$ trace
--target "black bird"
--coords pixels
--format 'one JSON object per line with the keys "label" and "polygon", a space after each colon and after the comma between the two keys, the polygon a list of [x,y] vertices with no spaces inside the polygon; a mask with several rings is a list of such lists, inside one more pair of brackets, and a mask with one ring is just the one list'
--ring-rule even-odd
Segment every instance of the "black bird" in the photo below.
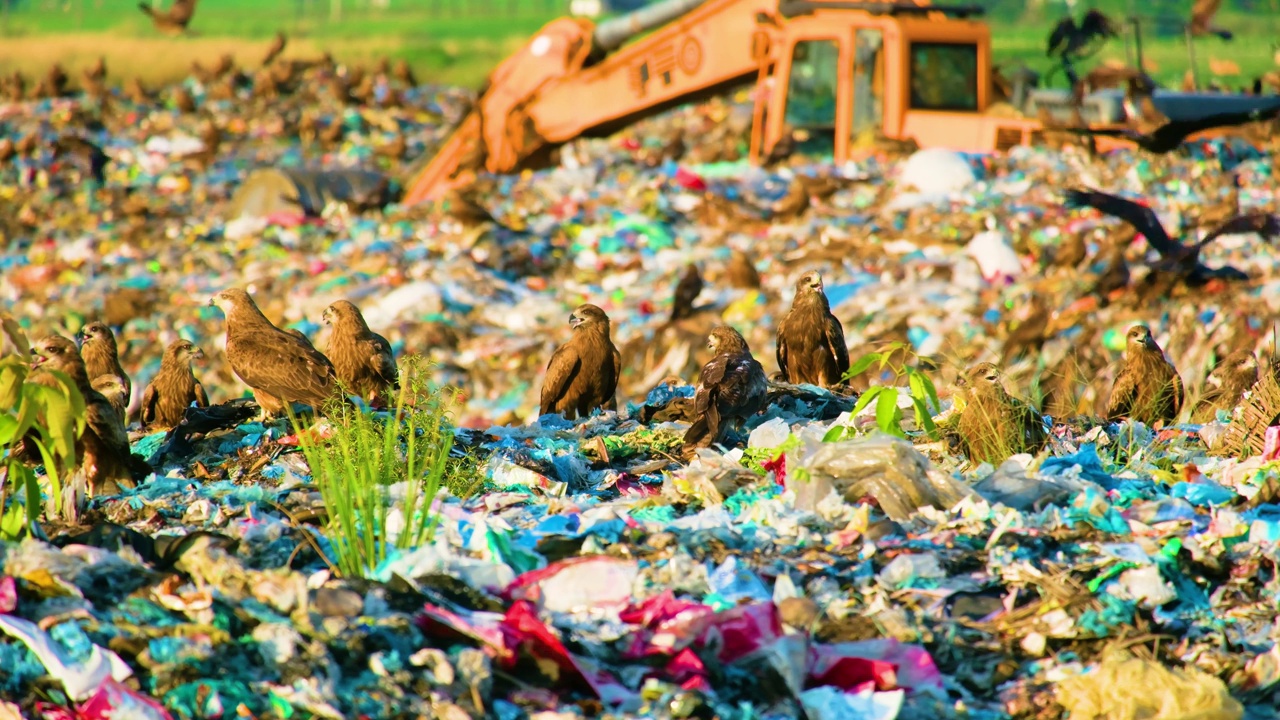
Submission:
{"label": "black bird", "polygon": [[1052,30],[1047,43],[1046,56],[1068,58],[1074,60],[1087,56],[1082,51],[1096,41],[1112,38],[1118,35],[1115,24],[1104,14],[1096,9],[1089,9],[1078,25],[1071,16],[1063,17]]}
{"label": "black bird", "polygon": [[1257,109],[1245,112],[1218,113],[1191,120],[1172,120],[1160,126],[1150,133],[1145,133],[1129,128],[1066,128],[1070,132],[1095,136],[1119,137],[1132,141],[1145,150],[1158,154],[1166,154],[1180,147],[1187,137],[1196,133],[1216,128],[1237,126],[1252,122],[1271,120],[1280,115],[1280,104],[1266,109]]}
{"label": "black bird", "polygon": [[704,283],[696,263],[689,263],[675,290],[670,321],[675,322],[693,314],[694,307],[693,303],[702,291]]}
{"label": "black bird", "polygon": [[1161,257],[1160,261],[1151,265],[1154,270],[1173,271],[1190,286],[1202,285],[1210,279],[1247,280],[1249,276],[1234,267],[1209,268],[1199,261],[1200,250],[1220,236],[1234,233],[1255,232],[1270,240],[1280,235],[1280,221],[1274,216],[1263,213],[1241,215],[1226,221],[1213,230],[1201,241],[1186,246],[1171,238],[1152,209],[1123,198],[1098,191],[1074,189],[1067,190],[1064,206],[1068,208],[1091,207],[1130,224],[1144,236]]}

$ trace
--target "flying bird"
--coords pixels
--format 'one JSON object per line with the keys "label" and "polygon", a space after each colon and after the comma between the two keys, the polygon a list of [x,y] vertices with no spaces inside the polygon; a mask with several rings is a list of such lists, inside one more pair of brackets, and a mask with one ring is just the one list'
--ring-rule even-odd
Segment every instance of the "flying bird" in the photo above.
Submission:
{"label": "flying bird", "polygon": [[987,462],[997,465],[1012,455],[1026,452],[1035,453],[1044,447],[1047,437],[1040,414],[1028,404],[1009,395],[1003,385],[1003,374],[995,364],[984,361],[969,369],[957,383],[962,388],[963,405],[958,417],[956,427],[963,448],[970,459],[976,463]]}
{"label": "flying bird", "polygon": [[722,440],[728,428],[763,410],[767,403],[768,382],[761,364],[753,357],[745,340],[738,331],[728,326],[716,326],[708,336],[707,347],[714,357],[702,367],[694,402],[695,419],[683,437],[683,448],[686,453],[697,447],[707,447]]}
{"label": "flying bird", "polygon": [[1172,422],[1180,412],[1184,399],[1184,386],[1176,369],[1167,359],[1146,326],[1136,325],[1128,329],[1122,362],[1111,393],[1106,416],[1108,421],[1117,421],[1125,417],[1152,426],[1159,422]]}
{"label": "flying bird", "polygon": [[825,387],[840,385],[850,366],[850,361],[841,323],[830,311],[829,302],[825,295],[821,275],[814,270],[802,275],[796,283],[796,292],[791,309],[778,325],[776,357],[782,375],[791,385],[804,383]]}
{"label": "flying bird", "polygon": [[1258,381],[1259,369],[1257,358],[1251,350],[1243,349],[1232,352],[1220,361],[1206,379],[1203,394],[1192,410],[1190,422],[1203,424],[1213,420],[1218,410],[1230,411],[1240,403],[1242,394],[1249,389]]}
{"label": "flying bird", "polygon": [[1203,240],[1186,246],[1172,239],[1153,210],[1133,201],[1098,191],[1068,189],[1064,206],[1070,208],[1091,207],[1126,222],[1135,228],[1161,256],[1161,261],[1152,265],[1154,269],[1171,271],[1191,286],[1201,285],[1215,278],[1231,280],[1248,280],[1248,275],[1233,267],[1209,268],[1199,261],[1200,250],[1222,235],[1255,232],[1270,240],[1280,236],[1280,219],[1266,213],[1256,213],[1238,216],[1223,223],[1207,234]]}
{"label": "flying bird", "polygon": [[104,322],[92,322],[82,328],[80,335],[82,344],[80,349],[91,383],[105,376],[112,376],[117,378],[124,389],[126,398],[132,393],[132,382],[119,363],[117,342],[110,328]]}
{"label": "flying bird", "polygon": [[388,403],[385,394],[388,389],[395,391],[399,389],[398,370],[390,343],[382,336],[371,331],[358,308],[348,300],[339,300],[328,306],[322,313],[322,320],[333,327],[326,351],[346,391],[356,395],[373,407],[385,407]]}
{"label": "flying bird", "polygon": [[615,395],[621,368],[621,354],[610,338],[610,320],[602,309],[592,304],[582,304],[571,313],[569,321],[572,329],[571,339],[555,350],[547,366],[540,399],[540,415],[557,413],[570,420],[587,416],[596,408],[616,410]]}
{"label": "flying bird", "polygon": [[1096,136],[1118,137],[1130,140],[1148,152],[1159,154],[1166,154],[1178,148],[1188,137],[1197,133],[1217,128],[1234,127],[1253,122],[1269,121],[1280,115],[1280,105],[1263,109],[1218,113],[1187,120],[1170,120],[1162,124],[1150,133],[1143,132],[1130,128],[1066,128],[1071,132]]}
{"label": "flying bird", "polygon": [[194,402],[197,408],[207,408],[210,402],[202,385],[196,378],[192,369],[192,361],[204,358],[203,350],[186,340],[176,340],[167,347],[162,358],[160,370],[144,392],[141,403],[141,422],[144,427],[169,428],[177,426],[182,420],[186,411]]}
{"label": "flying bird", "polygon": [[1072,64],[1097,52],[1107,40],[1118,35],[1115,24],[1104,14],[1096,9],[1089,9],[1078,25],[1071,16],[1065,17],[1056,24],[1049,36],[1045,55],[1059,59],[1071,85],[1074,86],[1080,81]]}
{"label": "flying bird", "polygon": [[704,282],[696,263],[689,263],[675,290],[670,320],[674,323],[693,314],[694,302],[703,290]]}
{"label": "flying bird", "polygon": [[326,402],[338,396],[336,371],[328,358],[316,350],[310,343],[277,328],[264,316],[248,293],[239,287],[216,292],[209,304],[219,307],[226,316],[226,355],[233,371],[252,391],[264,413],[270,416],[278,416],[285,411],[286,403],[300,402],[320,412]]}
{"label": "flying bird", "polygon": [[1199,36],[1210,34],[1216,35],[1224,40],[1232,40],[1234,36],[1231,31],[1215,26],[1212,22],[1220,8],[1223,0],[1197,0],[1192,7],[1190,21],[1188,25],[1192,35]]}
{"label": "flying bird", "polygon": [[198,0],[175,0],[167,11],[159,11],[146,2],[139,2],[138,7],[142,12],[150,17],[155,28],[161,32],[171,35],[179,35],[187,32],[188,26],[194,14]]}
{"label": "flying bird", "polygon": [[[34,345],[33,371],[29,377],[30,382],[56,387],[56,379],[46,370],[55,370],[66,374],[74,383],[84,398],[86,410],[84,431],[75,444],[75,468],[84,472],[90,495],[111,494],[117,493],[121,487],[133,487],[153,471],[144,459],[131,452],[124,424],[107,399],[91,387],[85,363],[73,342],[63,336],[54,335],[43,338]],[[24,455],[31,455],[24,442]]]}

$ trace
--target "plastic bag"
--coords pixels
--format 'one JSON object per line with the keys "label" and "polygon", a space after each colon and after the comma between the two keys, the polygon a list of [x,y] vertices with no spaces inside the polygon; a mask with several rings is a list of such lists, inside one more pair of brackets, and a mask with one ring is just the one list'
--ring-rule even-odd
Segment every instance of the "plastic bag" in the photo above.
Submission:
{"label": "plastic bag", "polygon": [[1243,717],[1243,706],[1229,694],[1227,687],[1221,680],[1195,669],[1168,669],[1152,661],[1130,657],[1123,653],[1106,655],[1097,670],[1064,680],[1057,686],[1057,700],[1068,712],[1068,720],[1088,720],[1095,717],[1113,720],[1237,720]]}

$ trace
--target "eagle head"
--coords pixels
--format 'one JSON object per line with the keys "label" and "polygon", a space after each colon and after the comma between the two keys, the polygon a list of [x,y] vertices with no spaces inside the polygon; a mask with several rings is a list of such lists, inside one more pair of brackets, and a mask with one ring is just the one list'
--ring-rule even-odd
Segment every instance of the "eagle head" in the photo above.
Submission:
{"label": "eagle head", "polygon": [[78,350],[73,342],[69,339],[59,335],[50,335],[36,342],[31,349],[32,356],[31,368],[35,368],[47,365],[51,368],[61,370],[73,363],[78,356]]}
{"label": "eagle head", "polygon": [[1149,350],[1160,350],[1154,339],[1149,328],[1143,325],[1134,325],[1128,331],[1126,337],[1126,349],[1132,349],[1136,351]]}

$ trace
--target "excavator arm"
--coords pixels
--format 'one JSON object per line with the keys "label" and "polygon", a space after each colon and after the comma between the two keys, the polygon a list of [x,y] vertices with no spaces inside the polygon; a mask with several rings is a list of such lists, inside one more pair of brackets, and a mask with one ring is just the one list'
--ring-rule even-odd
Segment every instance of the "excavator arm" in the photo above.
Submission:
{"label": "excavator arm", "polygon": [[[438,198],[451,187],[467,182],[481,167],[493,173],[512,172],[537,159],[539,155],[577,137],[616,128],[730,84],[752,78],[769,59],[769,27],[776,25],[777,0],[667,0],[598,25],[582,18],[560,18],[549,23],[519,51],[501,63],[490,76],[486,91],[425,167],[413,179],[404,198],[407,205]],[[655,32],[618,50],[629,38],[659,26]]]}

